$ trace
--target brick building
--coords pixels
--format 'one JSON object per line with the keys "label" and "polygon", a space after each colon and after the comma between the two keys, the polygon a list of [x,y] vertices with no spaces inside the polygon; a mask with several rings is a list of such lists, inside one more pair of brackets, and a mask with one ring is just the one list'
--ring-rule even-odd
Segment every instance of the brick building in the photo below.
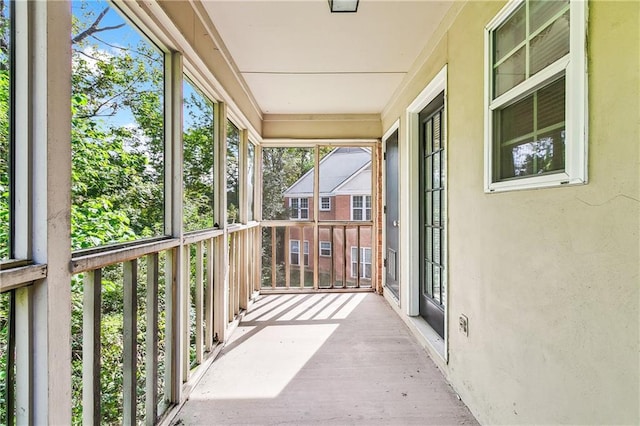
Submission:
{"label": "brick building", "polygon": [[[322,282],[332,278],[334,282],[342,282],[344,277],[347,284],[355,283],[359,276],[361,284],[370,284],[372,276],[372,241],[371,226],[363,226],[362,222],[372,222],[372,209],[371,190],[372,186],[371,163],[372,155],[370,149],[357,147],[341,147],[333,150],[320,161],[319,168],[318,218],[319,228],[317,244],[313,243],[314,239],[313,227],[309,226],[293,227],[290,231],[287,244],[288,260],[290,265],[299,265],[303,261],[305,269],[312,271],[314,267],[314,249],[319,249],[318,270]],[[284,192],[284,202],[289,210],[289,219],[303,221],[312,221],[315,209],[314,200],[315,169],[311,169]]]}

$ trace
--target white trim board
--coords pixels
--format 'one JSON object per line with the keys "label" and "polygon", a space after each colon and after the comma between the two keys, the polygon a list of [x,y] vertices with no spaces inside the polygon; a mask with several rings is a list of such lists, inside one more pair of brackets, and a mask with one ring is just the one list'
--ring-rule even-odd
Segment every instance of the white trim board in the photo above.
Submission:
{"label": "white trim board", "polygon": [[[447,64],[441,69],[406,109],[406,137],[399,138],[399,198],[400,220],[399,251],[405,255],[400,256],[399,267],[399,277],[402,312],[409,317],[419,316],[419,235],[417,231],[419,227],[419,189],[417,185],[410,183],[419,182],[419,113],[442,91],[445,95],[445,108],[444,121],[442,125],[445,130],[443,144],[445,148],[445,167],[447,167],[446,155],[447,147]],[[445,315],[444,346],[443,351],[436,351],[446,363],[448,359],[448,306],[449,296],[445,307]],[[445,231],[444,246],[444,264],[448,265],[446,229]],[[448,267],[444,283],[446,295],[449,295],[448,272]],[[444,198],[445,206],[448,202],[445,190]],[[448,186],[445,180],[445,188]]]}
{"label": "white trim board", "polygon": [[[400,119],[398,118],[389,128],[384,134],[382,138],[382,148],[383,158],[381,162],[382,171],[381,195],[382,193],[382,206],[387,206],[386,181],[387,183],[386,161],[387,141],[397,130],[398,134],[398,148],[399,150],[400,138]],[[387,215],[386,211],[383,207],[382,230],[382,236],[383,260],[387,245],[387,233],[386,231]],[[387,267],[383,262],[382,283],[383,288],[387,288],[386,283],[387,271]],[[404,306],[401,302],[402,292],[400,288],[398,290],[400,298],[392,297],[398,307]],[[402,255],[400,250],[398,250],[397,258],[398,263]],[[399,166],[398,169],[399,174]]]}

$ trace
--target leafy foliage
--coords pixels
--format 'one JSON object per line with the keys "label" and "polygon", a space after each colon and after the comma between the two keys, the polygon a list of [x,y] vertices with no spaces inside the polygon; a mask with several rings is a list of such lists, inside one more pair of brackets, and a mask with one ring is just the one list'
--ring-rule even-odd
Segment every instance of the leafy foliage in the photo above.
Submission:
{"label": "leafy foliage", "polygon": [[[263,219],[272,220],[285,220],[289,218],[289,208],[284,202],[284,192],[314,166],[314,150],[306,148],[264,148],[262,152],[263,175],[262,202],[262,209]],[[266,228],[263,232],[262,245],[262,281],[270,285],[272,273],[272,258],[273,254],[271,232],[278,232],[273,227],[269,232]],[[276,242],[276,269],[276,277],[283,276],[284,261],[283,257],[285,240],[284,235],[277,235]]]}
{"label": "leafy foliage", "polygon": [[[164,234],[164,55],[121,18],[106,1],[73,1],[72,60],[72,128],[70,139],[72,150],[72,203],[71,207],[72,249],[77,250]],[[101,346],[102,421],[107,424],[122,423],[122,362],[123,306],[122,265],[103,269],[102,292]],[[193,96],[184,101],[194,117],[185,137],[185,170],[190,170],[193,178],[185,177],[185,191],[193,202],[187,208],[193,229],[213,226],[213,215],[205,219],[204,210],[213,210],[213,105]],[[9,257],[10,135],[10,24],[8,2],[0,0],[0,261]],[[72,280],[72,343],[73,421],[80,424],[82,417],[82,351],[83,275],[77,275]],[[0,295],[0,417],[4,423],[8,410],[6,396],[9,337],[9,303],[11,292]],[[145,304],[146,262],[139,263],[138,312],[139,418],[143,420],[144,370],[144,338],[147,310]],[[165,320],[164,301],[160,296],[159,310],[160,396],[162,387]],[[164,284],[161,278],[159,293],[164,294]]]}
{"label": "leafy foliage", "polygon": [[[163,114],[163,55],[147,41],[136,36],[133,28],[121,29],[125,24],[121,18],[115,18],[119,24],[100,28],[101,20],[116,14],[103,2],[74,2],[74,33],[72,87],[72,247],[77,249],[163,234],[164,123]],[[117,46],[98,37],[114,30],[105,28],[117,28],[122,39]],[[93,32],[83,38],[78,36],[92,28]]]}
{"label": "leafy foliage", "polygon": [[183,158],[184,166],[183,177],[184,193],[183,218],[185,231],[212,228],[214,224],[214,125],[213,121],[214,107],[212,102],[203,95],[189,82],[185,80],[184,87],[184,112],[185,120],[183,134]]}
{"label": "leafy foliage", "polygon": [[0,422],[6,422],[8,413],[7,408],[7,386],[11,385],[7,379],[9,355],[10,312],[10,300],[12,296],[12,292],[10,292],[0,294]]}
{"label": "leafy foliage", "polygon": [[226,185],[227,197],[227,208],[228,222],[233,223],[236,221],[239,208],[239,161],[240,133],[238,128],[230,122],[228,122],[226,135],[227,143]]}
{"label": "leafy foliage", "polygon": [[[72,66],[72,246],[74,250],[162,235],[164,228],[164,77],[163,54],[114,12],[105,1],[73,1]],[[122,263],[102,270],[101,345],[101,423],[118,424],[122,422],[123,389],[123,298]],[[201,153],[186,157],[185,170],[198,174],[197,168],[211,171],[209,186],[197,178],[185,180],[185,191],[206,206],[213,206],[212,180],[213,160],[213,144],[205,145],[206,134],[212,134],[212,104],[207,118],[195,117],[185,137],[185,152],[201,147]],[[72,326],[73,422],[79,424],[82,420],[82,334],[83,288],[83,276],[72,278]],[[145,298],[147,266],[145,259],[138,261],[138,386],[137,418],[144,421],[146,308]],[[159,388],[162,396],[165,326],[164,299],[159,296]],[[193,227],[212,226],[212,217],[207,221],[202,220],[200,204],[192,208]],[[206,107],[199,98],[192,97],[184,101],[193,112]],[[164,294],[163,279],[158,293]]]}

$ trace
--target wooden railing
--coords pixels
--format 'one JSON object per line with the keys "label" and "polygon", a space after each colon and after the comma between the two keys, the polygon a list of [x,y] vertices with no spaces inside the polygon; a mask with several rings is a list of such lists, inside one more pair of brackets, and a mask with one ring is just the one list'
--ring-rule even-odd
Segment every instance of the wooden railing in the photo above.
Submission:
{"label": "wooden railing", "polygon": [[[354,290],[370,288],[376,268],[367,268],[362,249],[372,247],[372,223],[325,223],[317,225],[294,223],[262,226],[255,222],[249,225],[237,225],[224,230],[212,230],[189,234],[181,238],[166,238],[74,253],[70,267],[72,275],[72,382],[74,422],[103,423],[110,404],[118,404],[117,422],[155,424],[185,399],[206,368],[215,358],[221,346],[257,292],[267,289],[313,289]],[[6,321],[11,331],[0,344],[8,364],[3,385],[8,418],[1,420],[13,424],[15,400],[21,398],[22,386],[15,374],[35,374],[20,356],[29,346],[28,328],[30,321],[12,314]],[[30,283],[47,277],[47,265],[30,265],[23,262],[0,268],[0,292],[12,303],[29,297]],[[289,240],[300,239],[297,263],[293,266]],[[319,241],[331,242],[331,252],[319,252]],[[323,264],[331,264],[331,269],[323,269]]]}
{"label": "wooden railing", "polygon": [[[81,382],[74,381],[74,404],[78,405],[78,388],[81,388],[81,410],[76,406],[73,414],[76,421],[81,411],[83,424],[102,424],[106,411],[111,416],[121,416],[122,423],[131,424],[144,418],[147,424],[153,424],[170,405],[176,392],[176,361],[181,358],[178,351],[181,340],[177,338],[177,330],[187,328],[180,321],[179,313],[187,311],[184,305],[190,299],[179,296],[179,267],[181,243],[179,239],[166,239],[157,241],[92,253],[77,253],[72,262],[73,281],[72,286],[72,301],[81,301],[80,307],[73,305],[82,312],[82,331],[72,330],[73,347],[72,370],[75,374],[81,365]],[[122,318],[122,367],[107,356],[115,349],[104,346],[114,340],[114,329],[108,325]],[[122,391],[122,410],[120,414],[102,406],[102,401],[119,398]],[[104,370],[116,370],[122,369],[121,384],[117,372],[111,373],[109,383],[103,382]],[[143,328],[145,332],[142,344],[139,333]],[[144,383],[140,383],[139,376],[144,377]],[[144,360],[142,365],[138,365],[138,359]]]}
{"label": "wooden railing", "polygon": [[[126,424],[141,423],[154,424],[174,406],[184,399],[207,365],[213,361],[223,342],[260,287],[260,229],[257,223],[234,226],[225,231],[215,230],[189,234],[180,239],[169,238],[75,253],[70,267],[73,275],[72,302],[76,311],[72,318],[72,336],[73,370],[78,376],[74,381],[74,420],[86,423],[100,423],[104,421],[105,409],[101,403],[113,395],[115,402],[121,401],[120,421]],[[0,334],[0,356],[6,360],[2,394],[7,415],[1,422],[14,423],[15,402],[22,392],[16,384],[16,371],[27,371],[16,356],[16,346],[27,346],[28,335],[21,332],[21,318],[16,318],[14,309],[9,309],[10,318],[0,318],[7,330],[6,336]],[[0,270],[0,292],[6,303],[13,306],[16,299],[25,296],[32,281],[46,278],[47,265],[30,265],[26,262],[2,263]],[[119,340],[115,346],[121,348],[122,365],[109,364],[105,359],[105,348],[115,339]],[[111,396],[103,383],[106,369],[111,377],[114,369],[121,369],[121,382],[115,381],[119,388]],[[113,336],[108,309],[118,309],[121,331]]]}
{"label": "wooden railing", "polygon": [[279,221],[266,223],[262,225],[262,273],[261,282],[263,291],[304,290],[336,290],[371,289],[375,278],[375,238],[372,222],[325,222],[317,224],[312,223]]}
{"label": "wooden railing", "polygon": [[0,414],[0,424],[16,424],[16,406],[21,398],[23,406],[29,391],[25,380],[30,372],[24,367],[31,363],[31,351],[30,332],[31,322],[28,311],[24,309],[16,309],[17,305],[25,306],[30,305],[32,282],[45,278],[47,274],[47,266],[34,264],[25,260],[8,260],[0,263],[0,304],[5,315],[0,317]]}

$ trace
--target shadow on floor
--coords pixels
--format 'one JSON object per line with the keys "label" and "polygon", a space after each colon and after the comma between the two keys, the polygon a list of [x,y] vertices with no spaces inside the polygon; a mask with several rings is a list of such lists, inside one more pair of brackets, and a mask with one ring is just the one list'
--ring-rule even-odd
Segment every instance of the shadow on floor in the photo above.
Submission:
{"label": "shadow on floor", "polygon": [[299,425],[350,424],[377,424],[394,425],[417,424],[478,424],[467,408],[456,396],[439,371],[384,299],[372,293],[340,294],[265,295],[249,310],[219,356],[207,371],[171,424],[198,425],[247,424],[264,425],[287,424]]}

